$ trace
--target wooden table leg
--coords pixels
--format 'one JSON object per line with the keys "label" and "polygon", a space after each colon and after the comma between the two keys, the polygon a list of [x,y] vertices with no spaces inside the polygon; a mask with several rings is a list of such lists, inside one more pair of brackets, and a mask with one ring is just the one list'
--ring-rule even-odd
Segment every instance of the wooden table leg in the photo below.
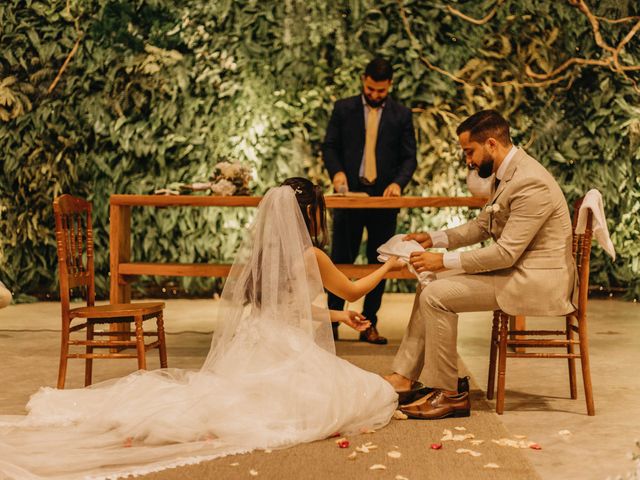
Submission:
{"label": "wooden table leg", "polygon": [[[510,319],[509,330],[526,330],[526,317],[518,315]],[[514,350],[517,353],[525,353],[526,350],[525,347],[515,347]],[[512,335],[511,336],[512,339],[520,339],[525,338],[524,336]]]}
{"label": "wooden table leg", "polygon": [[[112,304],[121,303],[129,303],[131,299],[131,289],[129,285],[119,273],[119,267],[120,263],[129,262],[131,257],[131,206],[110,205],[110,301]],[[111,324],[110,331],[130,331],[129,325],[125,324]]]}

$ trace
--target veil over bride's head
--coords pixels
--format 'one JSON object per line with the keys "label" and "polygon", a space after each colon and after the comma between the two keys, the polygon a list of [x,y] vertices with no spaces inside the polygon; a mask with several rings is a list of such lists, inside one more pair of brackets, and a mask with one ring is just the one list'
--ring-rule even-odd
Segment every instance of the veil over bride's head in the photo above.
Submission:
{"label": "veil over bride's head", "polygon": [[295,328],[308,335],[323,349],[335,353],[326,299],[313,247],[314,243],[322,244],[326,236],[325,205],[321,190],[305,178],[292,178],[285,181],[282,186],[270,189],[260,202],[256,216],[247,230],[224,287],[218,309],[218,318],[210,352],[202,370],[214,369],[217,361],[229,350],[236,339],[247,332],[259,336],[265,327],[276,329]]}

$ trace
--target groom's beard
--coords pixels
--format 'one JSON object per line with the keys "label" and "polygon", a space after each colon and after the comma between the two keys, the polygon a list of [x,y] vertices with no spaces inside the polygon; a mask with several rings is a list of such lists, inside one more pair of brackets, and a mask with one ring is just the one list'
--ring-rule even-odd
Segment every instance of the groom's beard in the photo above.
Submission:
{"label": "groom's beard", "polygon": [[493,171],[494,162],[493,158],[488,155],[483,159],[483,161],[478,168],[477,166],[477,172],[480,177],[485,179],[492,175]]}

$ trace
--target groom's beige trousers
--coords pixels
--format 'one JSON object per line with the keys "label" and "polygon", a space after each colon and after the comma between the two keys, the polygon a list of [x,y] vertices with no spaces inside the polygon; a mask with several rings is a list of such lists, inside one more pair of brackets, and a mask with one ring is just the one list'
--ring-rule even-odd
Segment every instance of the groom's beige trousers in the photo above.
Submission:
{"label": "groom's beige trousers", "polygon": [[457,337],[458,313],[477,311],[492,311],[499,308],[497,301],[493,275],[485,274],[461,274],[433,281],[416,293],[411,318],[400,347],[393,362],[393,371],[413,380],[418,379],[424,384],[430,387],[453,391],[457,390],[458,371],[457,366]]}

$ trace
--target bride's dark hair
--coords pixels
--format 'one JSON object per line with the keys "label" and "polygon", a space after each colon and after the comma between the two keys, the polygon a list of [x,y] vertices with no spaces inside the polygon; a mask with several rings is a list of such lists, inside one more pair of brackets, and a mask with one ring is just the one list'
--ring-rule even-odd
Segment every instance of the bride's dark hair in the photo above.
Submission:
{"label": "bride's dark hair", "polygon": [[310,180],[302,177],[291,177],[283,181],[282,186],[289,186],[293,189],[306,225],[312,239],[313,245],[322,248],[326,243],[327,237],[326,206],[321,187],[313,184]]}

